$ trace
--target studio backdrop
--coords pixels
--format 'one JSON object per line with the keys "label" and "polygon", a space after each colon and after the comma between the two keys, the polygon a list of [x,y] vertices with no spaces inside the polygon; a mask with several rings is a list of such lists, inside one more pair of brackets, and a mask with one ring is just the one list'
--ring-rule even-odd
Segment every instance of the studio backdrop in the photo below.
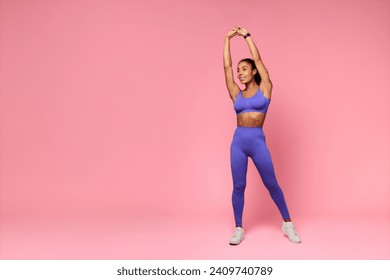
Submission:
{"label": "studio backdrop", "polygon": [[[1,0],[0,6],[0,231],[2,258],[23,258],[22,250],[18,255],[8,247],[7,237],[23,236],[22,231],[56,222],[88,224],[116,219],[129,224],[142,222],[146,230],[155,231],[155,226],[166,223],[178,226],[174,221],[192,219],[198,223],[224,223],[233,228],[231,201],[232,182],[229,151],[236,123],[235,113],[225,85],[222,55],[225,34],[234,26],[241,25],[251,33],[274,85],[272,99],[263,129],[277,175],[293,217],[319,219],[323,217],[389,217],[389,75],[389,1],[215,1],[148,0],[144,1],[43,1]],[[249,161],[245,222],[253,224],[255,219],[274,220],[280,217],[251,161]],[[235,37],[230,40],[234,73],[239,59],[251,56],[243,37]]]}

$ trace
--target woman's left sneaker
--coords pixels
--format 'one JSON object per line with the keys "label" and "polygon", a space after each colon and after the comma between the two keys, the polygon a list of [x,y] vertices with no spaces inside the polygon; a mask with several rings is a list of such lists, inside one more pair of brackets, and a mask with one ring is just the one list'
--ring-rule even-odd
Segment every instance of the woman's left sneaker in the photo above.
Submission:
{"label": "woman's left sneaker", "polygon": [[290,220],[290,222],[287,222],[283,221],[282,230],[288,237],[290,241],[296,243],[300,243],[301,241],[301,240],[295,229],[293,224]]}

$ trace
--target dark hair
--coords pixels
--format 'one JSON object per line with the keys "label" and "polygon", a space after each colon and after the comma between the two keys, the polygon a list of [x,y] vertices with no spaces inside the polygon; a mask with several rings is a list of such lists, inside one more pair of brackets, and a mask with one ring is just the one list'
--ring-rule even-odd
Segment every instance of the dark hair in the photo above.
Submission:
{"label": "dark hair", "polygon": [[257,69],[253,59],[249,58],[245,58],[241,60],[240,59],[239,63],[244,62],[244,61],[250,64],[252,68],[252,70],[255,69],[257,70],[256,75],[255,73],[254,79],[257,84],[258,85],[259,85],[261,81],[261,77],[258,70]]}

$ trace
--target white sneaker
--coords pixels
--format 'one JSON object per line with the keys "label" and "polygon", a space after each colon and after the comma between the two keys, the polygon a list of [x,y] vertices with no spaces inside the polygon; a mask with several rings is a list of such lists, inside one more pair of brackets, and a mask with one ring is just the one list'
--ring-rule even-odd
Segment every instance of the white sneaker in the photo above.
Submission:
{"label": "white sneaker", "polygon": [[292,222],[283,222],[282,229],[282,230],[288,237],[290,241],[296,243],[300,243],[301,241],[301,240],[296,231]]}
{"label": "white sneaker", "polygon": [[232,245],[236,245],[240,244],[241,241],[244,240],[244,232],[243,228],[239,227],[236,227],[233,235],[230,239],[229,244]]}

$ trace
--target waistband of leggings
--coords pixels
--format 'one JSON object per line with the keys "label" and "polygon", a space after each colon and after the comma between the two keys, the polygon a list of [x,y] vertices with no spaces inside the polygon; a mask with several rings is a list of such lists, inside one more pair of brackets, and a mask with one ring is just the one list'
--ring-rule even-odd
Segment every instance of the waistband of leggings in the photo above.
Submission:
{"label": "waistband of leggings", "polygon": [[257,130],[255,129],[260,130],[264,129],[260,126],[256,127],[251,127],[241,126],[237,126],[236,129],[250,129]]}

